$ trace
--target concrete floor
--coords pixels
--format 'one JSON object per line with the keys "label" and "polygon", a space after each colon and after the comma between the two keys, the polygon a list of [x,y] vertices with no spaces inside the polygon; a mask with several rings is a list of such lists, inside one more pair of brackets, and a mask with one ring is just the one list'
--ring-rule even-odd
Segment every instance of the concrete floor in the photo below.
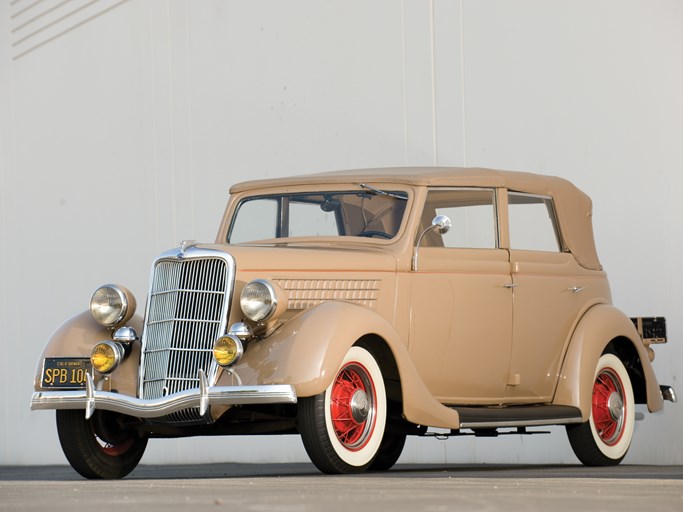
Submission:
{"label": "concrete floor", "polygon": [[389,472],[339,476],[323,476],[311,464],[213,464],[207,465],[141,466],[125,479],[114,481],[86,481],[67,466],[0,467],[0,510],[43,511],[55,512],[91,509],[120,511],[122,507],[151,512],[177,510],[314,511],[430,511],[496,511],[539,510],[556,512],[582,510],[655,512],[683,510],[683,466],[650,466],[624,465],[613,468],[588,468],[581,466],[487,465],[398,465]]}

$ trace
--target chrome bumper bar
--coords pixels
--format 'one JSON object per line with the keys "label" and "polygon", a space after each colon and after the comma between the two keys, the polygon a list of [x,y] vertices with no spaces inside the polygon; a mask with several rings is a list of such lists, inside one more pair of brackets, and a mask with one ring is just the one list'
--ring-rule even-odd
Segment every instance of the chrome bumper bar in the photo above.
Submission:
{"label": "chrome bumper bar", "polygon": [[87,374],[86,390],[39,391],[33,394],[30,406],[32,410],[61,409],[85,409],[86,420],[90,418],[96,409],[108,410],[140,418],[152,418],[159,417],[190,408],[199,408],[202,417],[211,405],[264,404],[281,403],[293,404],[297,402],[296,392],[292,386],[288,385],[224,386],[209,387],[204,373],[200,370],[200,387],[180,392],[154,400],[146,400],[111,392],[96,390],[91,376]]}
{"label": "chrome bumper bar", "polygon": [[666,385],[660,385],[660,391],[663,399],[675,403],[677,402],[677,397],[673,388],[673,387]]}

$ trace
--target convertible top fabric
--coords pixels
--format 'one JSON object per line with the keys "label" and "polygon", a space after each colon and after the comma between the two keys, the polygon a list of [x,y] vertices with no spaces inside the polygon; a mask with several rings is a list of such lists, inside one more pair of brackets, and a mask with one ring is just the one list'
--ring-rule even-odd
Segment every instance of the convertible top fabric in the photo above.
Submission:
{"label": "convertible top fabric", "polygon": [[580,265],[591,270],[602,270],[595,246],[592,225],[592,201],[588,196],[567,180],[557,177],[520,172],[478,168],[432,167],[400,167],[394,168],[362,169],[326,172],[282,178],[278,178],[244,182],[233,186],[229,192],[235,193],[264,188],[315,184],[321,185],[330,184],[366,183],[381,189],[384,184],[402,184],[416,186],[438,186],[504,188],[508,190],[552,197],[566,248],[572,253]]}

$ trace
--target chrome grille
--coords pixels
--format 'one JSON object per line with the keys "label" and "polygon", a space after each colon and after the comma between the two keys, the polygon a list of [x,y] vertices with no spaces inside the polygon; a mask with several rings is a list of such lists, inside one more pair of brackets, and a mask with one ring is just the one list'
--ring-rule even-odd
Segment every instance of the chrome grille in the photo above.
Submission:
{"label": "chrome grille", "polygon": [[[193,249],[182,259],[176,258],[158,258],[153,268],[142,347],[142,375],[140,387],[140,396],[145,399],[154,399],[199,386],[198,373],[199,368],[208,374],[212,359],[213,343],[225,330],[234,270],[230,257],[205,257],[206,250]],[[196,414],[179,414],[177,418],[168,418],[177,421],[193,420]],[[204,257],[193,257],[191,253],[200,253]]]}

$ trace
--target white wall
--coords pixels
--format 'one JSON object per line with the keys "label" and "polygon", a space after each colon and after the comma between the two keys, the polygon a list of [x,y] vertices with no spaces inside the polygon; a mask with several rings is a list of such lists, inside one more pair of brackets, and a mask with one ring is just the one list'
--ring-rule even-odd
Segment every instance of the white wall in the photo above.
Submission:
{"label": "white wall", "polygon": [[[395,165],[460,165],[497,167],[559,175],[569,178],[593,197],[595,230],[601,259],[610,276],[615,303],[631,315],[667,315],[671,343],[659,348],[655,368],[661,382],[677,386],[682,395],[683,333],[679,312],[683,304],[683,273],[676,257],[683,252],[681,237],[683,167],[683,4],[675,0],[523,0],[227,1],[74,0],[50,12],[57,0],[14,0],[0,3],[0,349],[0,464],[65,463],[57,442],[53,413],[28,411],[34,369],[46,338],[63,319],[86,308],[91,291],[102,282],[126,282],[143,301],[151,258],[185,238],[212,240],[231,184],[244,179],[331,169]],[[451,441],[411,440],[401,460],[447,462],[575,462],[561,428],[552,436]],[[143,462],[307,460],[297,437],[245,439],[195,439],[151,442]],[[683,406],[667,404],[664,411],[640,421],[627,463],[683,463],[679,426],[683,424]]]}

